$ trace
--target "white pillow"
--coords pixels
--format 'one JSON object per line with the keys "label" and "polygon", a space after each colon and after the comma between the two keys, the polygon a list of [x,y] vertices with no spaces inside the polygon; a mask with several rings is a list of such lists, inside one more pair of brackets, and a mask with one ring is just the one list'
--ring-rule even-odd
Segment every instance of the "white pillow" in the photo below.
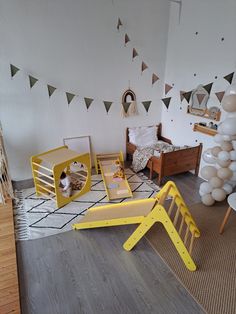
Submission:
{"label": "white pillow", "polygon": [[140,147],[144,147],[154,145],[158,141],[157,132],[157,126],[152,126],[150,127],[141,127],[129,128],[129,141],[135,145]]}

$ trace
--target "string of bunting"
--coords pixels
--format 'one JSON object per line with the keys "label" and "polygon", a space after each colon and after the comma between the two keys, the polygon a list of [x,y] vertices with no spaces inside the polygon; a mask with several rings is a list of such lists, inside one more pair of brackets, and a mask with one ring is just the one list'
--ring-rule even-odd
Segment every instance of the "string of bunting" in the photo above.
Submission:
{"label": "string of bunting", "polygon": [[[187,92],[182,90],[179,91],[180,98],[181,104],[184,99],[189,103],[192,95],[193,90]],[[171,85],[163,81],[164,85],[164,92],[165,96],[168,96],[167,95],[173,87],[174,84]],[[162,81],[159,76],[155,73],[153,71],[151,81],[152,87],[157,81],[161,82]],[[230,84],[232,83],[234,76],[235,72],[233,72],[223,77]],[[214,93],[221,104],[221,102],[225,93],[225,91],[219,91]],[[168,110],[170,103],[172,97],[166,97],[165,97],[161,99]],[[203,87],[208,93],[210,96],[213,83],[212,81],[211,83],[204,85],[203,86]],[[140,56],[136,48],[132,47],[132,61],[139,56]],[[146,62],[142,60],[141,63],[141,75],[146,69],[150,68],[149,67]],[[123,24],[120,18],[118,18],[117,28],[119,32]],[[125,37],[125,41],[124,46],[126,47],[128,42],[130,42],[130,38],[126,32]],[[203,95],[198,94],[197,97],[200,105],[203,100]],[[178,3],[181,5],[181,1],[172,1]]]}

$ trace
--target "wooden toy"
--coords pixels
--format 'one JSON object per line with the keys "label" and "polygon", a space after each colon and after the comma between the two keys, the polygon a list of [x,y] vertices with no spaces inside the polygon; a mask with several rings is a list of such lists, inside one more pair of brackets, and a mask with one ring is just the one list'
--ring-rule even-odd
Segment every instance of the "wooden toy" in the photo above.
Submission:
{"label": "wooden toy", "polygon": [[120,153],[106,154],[97,154],[95,157],[95,165],[97,173],[101,172],[104,185],[108,199],[111,200],[123,198],[132,197],[132,192],[130,188],[129,184],[124,172],[123,161],[123,155],[121,151]]}
{"label": "wooden toy", "polygon": [[[86,215],[80,221],[80,222],[73,225],[74,230],[84,229],[132,224],[140,224],[123,245],[125,250],[130,251],[146,233],[156,222],[161,222],[174,245],[185,265],[190,271],[196,271],[196,266],[191,256],[193,248],[194,239],[200,237],[200,232],[195,223],[187,207],[174,182],[169,181],[157,194],[154,198],[136,200],[92,208],[88,210]],[[166,204],[168,198],[172,198],[168,209],[166,209]]]}
{"label": "wooden toy", "polygon": [[[43,195],[55,201],[57,208],[61,207],[82,195],[90,191],[91,183],[91,172],[90,155],[86,154],[78,155],[78,153],[74,151],[68,149],[67,146],[63,146],[56,148],[40,154],[31,157],[31,164],[36,193],[38,196]],[[62,192],[60,190],[60,177],[63,170],[67,174],[71,176],[71,181],[75,187],[77,183],[77,187],[81,190],[74,191],[72,195],[68,197],[63,196]],[[84,165],[83,170],[76,173],[71,173],[71,166],[75,163],[80,163]],[[76,179],[80,181],[76,183]]]}

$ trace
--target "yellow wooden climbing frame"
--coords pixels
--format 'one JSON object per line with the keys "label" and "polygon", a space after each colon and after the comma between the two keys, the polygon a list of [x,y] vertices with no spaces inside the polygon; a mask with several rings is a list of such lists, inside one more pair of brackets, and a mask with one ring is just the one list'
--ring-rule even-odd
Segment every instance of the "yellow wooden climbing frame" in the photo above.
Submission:
{"label": "yellow wooden climbing frame", "polygon": [[[90,157],[89,153],[80,155],[76,151],[69,150],[67,146],[62,146],[57,148],[56,148],[40,154],[31,157],[31,163],[32,171],[36,193],[37,196],[43,195],[51,199],[56,202],[56,207],[59,208],[67,204],[73,200],[86,193],[90,191],[91,185],[91,170]],[[68,174],[70,174],[70,165],[74,163],[79,163],[85,166],[84,169],[84,174],[80,173],[79,176],[84,183],[82,189],[72,194],[72,196],[68,197],[63,196],[61,192],[59,187],[60,181],[60,176],[63,170]]]}
{"label": "yellow wooden climbing frame", "polygon": [[[73,229],[83,229],[132,224],[140,224],[137,228],[124,244],[123,246],[125,250],[130,251],[146,233],[156,222],[162,223],[170,238],[177,250],[186,267],[191,271],[196,271],[196,266],[191,256],[193,247],[194,239],[200,237],[200,232],[195,223],[181,195],[174,182],[170,181],[157,193],[157,195],[153,198],[137,200],[115,204],[110,204],[89,209],[85,217],[80,220],[80,222],[73,225]],[[164,208],[169,201],[168,209]]]}

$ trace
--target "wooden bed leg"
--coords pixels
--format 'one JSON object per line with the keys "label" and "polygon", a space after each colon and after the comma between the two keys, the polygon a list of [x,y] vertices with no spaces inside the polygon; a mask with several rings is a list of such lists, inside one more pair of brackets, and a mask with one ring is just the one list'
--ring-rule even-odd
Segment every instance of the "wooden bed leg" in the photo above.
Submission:
{"label": "wooden bed leg", "polygon": [[151,160],[150,164],[151,162],[150,170],[149,179],[152,180],[153,174],[153,163]]}
{"label": "wooden bed leg", "polygon": [[202,146],[203,146],[201,142],[199,145],[199,147],[198,158],[195,170],[195,176],[198,176],[200,166],[201,156],[202,150]]}

